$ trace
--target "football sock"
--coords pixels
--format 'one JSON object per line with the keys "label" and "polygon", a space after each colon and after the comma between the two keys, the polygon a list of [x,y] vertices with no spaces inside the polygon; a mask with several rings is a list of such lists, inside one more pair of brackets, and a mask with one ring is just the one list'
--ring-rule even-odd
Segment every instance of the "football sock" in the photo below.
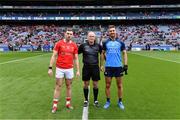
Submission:
{"label": "football sock", "polygon": [[94,101],[94,102],[97,101],[98,93],[98,88],[93,88]]}
{"label": "football sock", "polygon": [[84,88],[83,90],[84,92],[84,96],[86,101],[88,101],[88,95],[89,89],[88,88]]}
{"label": "football sock", "polygon": [[59,100],[55,98],[54,100],[53,98],[53,107],[57,107],[58,101]]}
{"label": "football sock", "polygon": [[110,102],[110,98],[107,98],[107,102]]}
{"label": "football sock", "polygon": [[122,98],[119,98],[119,102],[123,101],[122,100]]}
{"label": "football sock", "polygon": [[71,100],[71,97],[66,97],[66,105],[69,105]]}

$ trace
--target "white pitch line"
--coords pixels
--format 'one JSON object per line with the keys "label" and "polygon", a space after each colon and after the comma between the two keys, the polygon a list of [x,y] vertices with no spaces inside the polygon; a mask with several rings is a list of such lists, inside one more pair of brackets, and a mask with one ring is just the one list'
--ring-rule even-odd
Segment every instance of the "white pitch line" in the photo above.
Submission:
{"label": "white pitch line", "polygon": [[160,60],[165,61],[172,62],[180,64],[180,62],[172,60],[161,58],[160,57],[156,57],[145,55],[140,54],[136,53],[131,53],[129,54],[133,54],[137,55],[151,58]]}
{"label": "white pitch line", "polygon": [[[88,107],[89,107],[89,103],[88,103],[88,106],[87,107],[83,107],[83,114],[82,114],[82,120],[88,120]],[[90,94],[90,86],[88,86],[89,92],[88,92],[88,100],[89,100],[89,94]],[[89,101],[88,101],[89,102]]]}
{"label": "white pitch line", "polygon": [[48,54],[41,54],[43,55],[38,55],[30,57],[23,58],[21,59],[13,60],[5,62],[0,63],[0,65],[11,63],[25,60],[37,57],[46,55]]}

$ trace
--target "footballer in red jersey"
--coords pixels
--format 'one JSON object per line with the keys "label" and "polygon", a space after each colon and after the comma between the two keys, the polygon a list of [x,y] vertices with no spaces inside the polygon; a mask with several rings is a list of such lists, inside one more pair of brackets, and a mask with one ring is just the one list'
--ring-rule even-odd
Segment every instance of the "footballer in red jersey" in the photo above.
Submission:
{"label": "footballer in red jersey", "polygon": [[53,73],[52,67],[55,61],[56,61],[56,82],[55,86],[53,102],[52,113],[54,113],[57,111],[57,107],[61,90],[64,78],[65,78],[66,86],[66,107],[70,109],[74,109],[73,108],[71,105],[71,86],[72,80],[74,76],[73,67],[74,61],[75,59],[76,69],[77,67],[76,76],[80,76],[79,67],[78,52],[78,48],[76,44],[72,41],[73,32],[72,29],[69,28],[65,33],[65,38],[57,42],[54,48],[52,56],[50,61],[48,73],[50,77],[51,75],[52,77]]}

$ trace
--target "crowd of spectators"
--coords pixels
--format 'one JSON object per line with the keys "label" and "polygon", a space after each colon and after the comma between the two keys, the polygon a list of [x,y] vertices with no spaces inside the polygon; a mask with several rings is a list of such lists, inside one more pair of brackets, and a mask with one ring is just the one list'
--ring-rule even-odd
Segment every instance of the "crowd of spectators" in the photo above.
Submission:
{"label": "crowd of spectators", "polygon": [[13,26],[7,25],[1,25],[0,28],[0,43],[5,44],[7,44],[13,48],[13,50],[19,50],[19,48],[23,45],[31,45],[33,50],[40,50],[44,45],[48,44],[52,47],[53,47],[55,42],[60,39],[62,38],[63,32],[63,27],[61,28],[57,27],[53,25],[48,26],[44,25],[32,25],[28,26],[14,25]]}
{"label": "crowd of spectators", "polygon": [[133,45],[138,44],[140,45],[147,44],[147,43],[151,45],[172,45],[174,46],[178,44],[179,43],[180,45],[180,27],[179,29],[180,24],[176,23],[178,24],[160,25],[156,25],[148,24],[144,25],[124,26],[122,25],[118,27],[118,29],[120,37],[126,36],[125,39],[127,42],[131,42],[132,44]]}
{"label": "crowd of spectators", "polygon": [[[32,46],[32,50],[43,50],[43,46],[48,45],[49,45],[51,49],[51,51],[54,46],[55,42],[59,41],[58,40],[63,38],[64,33],[67,26],[47,25],[25,25],[27,26],[19,25],[0,25],[0,44],[4,44],[9,45],[10,50],[19,50],[22,45],[30,45]],[[134,25],[121,25],[117,26],[117,37],[124,41],[127,46],[140,45],[171,45],[175,47],[180,46],[180,27],[179,29],[180,24],[178,23],[174,23],[176,24],[169,24],[163,25],[159,24],[153,25],[154,24]],[[99,25],[92,25],[94,26],[86,25],[75,25],[73,26],[74,34],[74,41],[79,44],[85,42],[87,33],[89,31],[95,31],[95,33],[98,33],[98,39],[99,41],[103,41],[108,38],[107,30],[107,26]]]}
{"label": "crowd of spectators", "polygon": [[[179,29],[180,24],[178,23],[174,24],[169,24],[163,25],[159,24],[153,25],[153,24],[135,25],[120,25],[117,27],[117,31],[118,35],[117,35],[120,39],[124,41],[127,46],[141,45],[144,46],[153,46],[167,45],[171,45],[175,47],[180,47],[180,27]],[[107,32],[104,31],[102,35],[102,41],[107,39],[108,34],[107,36]]]}

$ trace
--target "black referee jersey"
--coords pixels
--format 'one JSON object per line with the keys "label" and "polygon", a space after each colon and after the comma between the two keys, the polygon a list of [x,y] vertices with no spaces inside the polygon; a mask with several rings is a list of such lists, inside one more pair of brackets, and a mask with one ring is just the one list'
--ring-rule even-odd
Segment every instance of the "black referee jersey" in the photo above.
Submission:
{"label": "black referee jersey", "polygon": [[99,65],[99,58],[98,54],[102,52],[102,48],[99,44],[95,43],[92,45],[89,44],[89,43],[86,43],[82,44],[79,46],[78,53],[79,54],[83,53],[83,61],[84,65]]}

